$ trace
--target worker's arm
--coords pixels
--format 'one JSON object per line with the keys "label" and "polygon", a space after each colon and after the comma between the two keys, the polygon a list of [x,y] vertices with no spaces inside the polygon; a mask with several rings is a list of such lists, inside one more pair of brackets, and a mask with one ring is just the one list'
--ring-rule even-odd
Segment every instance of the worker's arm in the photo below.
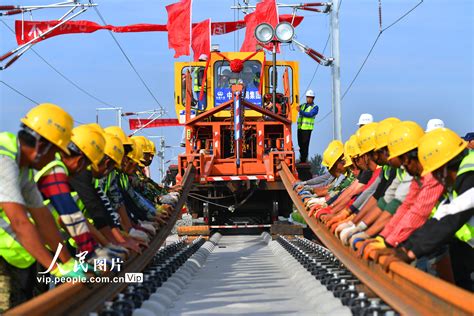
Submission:
{"label": "worker's arm", "polygon": [[392,216],[389,212],[385,211],[382,211],[375,221],[366,231],[367,235],[371,236],[375,236],[379,234],[384,228],[385,226],[390,220]]}
{"label": "worker's arm", "polygon": [[127,232],[129,232],[132,227],[132,224],[130,219],[125,208],[124,204],[123,204],[118,208],[118,212],[120,216],[121,225],[123,229]]}
{"label": "worker's arm", "polygon": [[11,228],[16,235],[20,243],[33,257],[37,259],[40,264],[47,268],[51,265],[53,258],[47,249],[43,246],[43,240],[35,226],[29,221],[25,207],[21,204],[15,203],[1,202],[0,206],[4,211],[10,222]]}
{"label": "worker's arm", "polygon": [[[366,218],[367,215],[371,214],[376,206],[377,201],[372,197],[370,197],[366,204],[362,207],[352,221],[356,224],[361,221],[361,220]],[[365,220],[364,222],[368,225],[368,224]]]}
{"label": "worker's arm", "polygon": [[100,245],[105,246],[111,242],[98,230],[88,221],[86,222],[89,229],[94,238]]}
{"label": "worker's arm", "polygon": [[[62,244],[62,238],[51,213],[47,207],[42,207],[40,208],[29,208],[29,211],[41,236],[46,244],[55,252],[59,244]],[[65,263],[71,259],[71,256],[66,247],[62,247],[59,257],[62,262]]]}
{"label": "worker's arm", "polygon": [[300,107],[299,113],[301,116],[311,118],[316,116],[317,115],[319,111],[319,108],[316,104],[310,112],[307,112],[303,111]]}

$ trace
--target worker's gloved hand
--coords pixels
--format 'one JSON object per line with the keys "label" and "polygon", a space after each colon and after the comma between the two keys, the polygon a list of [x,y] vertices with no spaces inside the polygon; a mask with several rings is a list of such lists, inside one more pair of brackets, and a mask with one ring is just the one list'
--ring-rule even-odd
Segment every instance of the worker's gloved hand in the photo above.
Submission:
{"label": "worker's gloved hand", "polygon": [[316,204],[316,205],[311,206],[309,210],[308,216],[311,217],[319,210],[328,206],[323,204],[319,205]]}
{"label": "worker's gloved hand", "polygon": [[367,227],[367,225],[362,221],[360,222],[359,222],[357,226],[351,227],[346,229],[340,234],[340,238],[343,244],[347,246],[349,245],[349,240],[351,237],[353,235],[359,232],[364,231]]}
{"label": "worker's gloved hand", "polygon": [[334,222],[330,227],[330,229],[331,233],[335,234],[335,231],[337,227],[341,224],[352,220],[355,216],[354,214],[353,214],[342,220]]}
{"label": "worker's gloved hand", "polygon": [[346,221],[341,223],[340,223],[335,230],[335,234],[339,239],[341,234],[341,233],[346,230],[357,226],[351,221]]}
{"label": "worker's gloved hand", "polygon": [[363,251],[363,258],[366,260],[368,260],[371,253],[376,250],[386,248],[385,242],[383,237],[379,236],[378,235],[375,239],[375,242],[369,243],[365,248]]}
{"label": "worker's gloved hand", "polygon": [[317,219],[322,220],[323,220],[324,217],[330,214],[331,214],[332,210],[329,206],[324,208],[323,208],[316,211],[314,215]]}
{"label": "worker's gloved hand", "polygon": [[147,234],[144,232],[138,229],[132,228],[129,232],[129,236],[138,240],[140,240],[144,241],[148,243],[149,242],[149,238]]}
{"label": "worker's gloved hand", "polygon": [[339,222],[345,219],[350,216],[350,212],[346,209],[345,209],[333,216],[329,219],[327,219],[326,224],[327,227],[331,227],[334,223]]}
{"label": "worker's gloved hand", "polygon": [[156,230],[152,223],[147,221],[139,221],[140,226],[144,229],[145,229],[147,233],[151,234],[153,237],[156,233]]}
{"label": "worker's gloved hand", "polygon": [[125,242],[119,244],[119,245],[124,247],[139,254],[141,254],[142,250],[141,252],[140,244],[137,241],[132,238],[126,237],[125,240]]}
{"label": "worker's gloved hand", "polygon": [[388,272],[392,263],[397,261],[399,262],[403,262],[408,263],[412,262],[415,258],[411,258],[408,254],[406,249],[402,248],[392,248],[393,252],[393,254],[387,256],[383,262],[382,265],[383,269],[387,272]]}
{"label": "worker's gloved hand", "polygon": [[122,246],[110,243],[105,246],[105,247],[111,251],[111,252],[116,253],[119,257],[124,256],[125,258],[128,257],[128,256],[130,252],[127,248]]}
{"label": "worker's gloved hand", "polygon": [[366,232],[360,232],[351,236],[349,242],[353,250],[358,250],[364,241],[371,238]]}

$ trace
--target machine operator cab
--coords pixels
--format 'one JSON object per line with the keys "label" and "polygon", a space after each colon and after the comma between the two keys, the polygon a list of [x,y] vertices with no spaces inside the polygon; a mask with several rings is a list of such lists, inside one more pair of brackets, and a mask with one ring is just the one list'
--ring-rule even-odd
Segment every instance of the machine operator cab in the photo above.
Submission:
{"label": "machine operator cab", "polygon": [[[206,62],[175,62],[175,108],[177,117],[181,124],[185,124],[186,94],[186,74],[189,70],[192,80],[191,118],[220,105],[232,99],[232,86],[241,83],[244,87],[243,96],[246,101],[273,111],[271,79],[273,68],[270,61],[266,61],[264,52],[260,51],[256,53],[238,52],[230,52],[226,53],[212,52],[207,69]],[[295,122],[297,117],[296,105],[299,103],[298,66],[297,62],[277,61],[277,95],[275,112]],[[262,117],[262,114],[248,109],[245,114],[248,117]],[[230,116],[229,111],[223,111],[215,114],[215,117],[225,118]]]}

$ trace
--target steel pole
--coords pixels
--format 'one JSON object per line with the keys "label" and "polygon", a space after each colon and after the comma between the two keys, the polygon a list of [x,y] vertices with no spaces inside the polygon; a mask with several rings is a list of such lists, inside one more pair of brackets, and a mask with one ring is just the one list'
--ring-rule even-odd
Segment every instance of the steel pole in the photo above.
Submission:
{"label": "steel pole", "polygon": [[272,98],[273,112],[276,113],[276,103],[277,75],[276,56],[276,48],[277,42],[275,41],[273,41],[272,60],[273,73],[272,74],[272,87],[273,85],[272,94]]}
{"label": "steel pole", "polygon": [[332,4],[330,16],[331,32],[331,42],[333,62],[332,65],[332,105],[334,118],[333,127],[333,135],[334,139],[342,140],[342,126],[341,103],[340,78],[340,58],[339,35],[339,0],[334,0]]}

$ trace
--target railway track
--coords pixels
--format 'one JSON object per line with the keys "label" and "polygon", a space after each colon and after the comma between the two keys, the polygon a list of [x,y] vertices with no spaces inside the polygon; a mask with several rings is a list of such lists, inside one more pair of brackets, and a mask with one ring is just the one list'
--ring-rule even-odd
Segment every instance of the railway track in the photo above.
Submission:
{"label": "railway track", "polygon": [[145,280],[140,284],[64,284],[9,311],[5,315],[88,315],[92,313],[105,316],[122,315],[139,315],[220,314],[235,313],[264,315],[285,313],[303,315],[325,314],[342,315],[438,315],[474,315],[473,295],[465,291],[403,263],[393,263],[387,273],[372,261],[366,261],[356,258],[352,250],[342,245],[329,231],[313,218],[308,218],[304,205],[292,189],[293,175],[283,162],[280,166],[280,177],[295,205],[322,243],[318,244],[300,237],[278,236],[274,241],[268,233],[257,236],[229,236],[213,235],[208,242],[201,237],[191,241],[183,238],[168,246],[162,247],[178,216],[178,211],[190,189],[194,171],[191,165],[186,171],[183,181],[184,192],[173,216],[142,255],[129,259],[122,273],[143,271]]}

